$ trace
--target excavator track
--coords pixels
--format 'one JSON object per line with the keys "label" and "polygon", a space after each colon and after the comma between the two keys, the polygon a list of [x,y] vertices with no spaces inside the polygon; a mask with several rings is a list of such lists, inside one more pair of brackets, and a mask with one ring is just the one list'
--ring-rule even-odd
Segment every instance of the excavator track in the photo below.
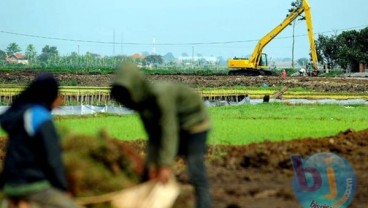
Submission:
{"label": "excavator track", "polygon": [[228,73],[228,75],[241,76],[277,76],[273,71],[262,69],[241,69],[237,70],[230,70]]}

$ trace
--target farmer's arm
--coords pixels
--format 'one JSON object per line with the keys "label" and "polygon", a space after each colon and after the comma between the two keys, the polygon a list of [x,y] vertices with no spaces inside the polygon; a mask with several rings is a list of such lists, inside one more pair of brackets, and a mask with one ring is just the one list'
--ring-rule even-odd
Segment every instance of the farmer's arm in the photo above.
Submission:
{"label": "farmer's arm", "polygon": [[162,134],[160,139],[161,143],[160,147],[158,151],[158,163],[159,167],[170,167],[174,162],[175,157],[177,153],[178,143],[179,138],[178,133],[179,129],[178,124],[178,120],[176,110],[176,106],[172,96],[163,96],[158,99],[158,103],[160,108],[161,114],[159,120],[159,125],[161,129]]}
{"label": "farmer's arm", "polygon": [[63,191],[67,191],[68,187],[65,175],[64,165],[62,161],[61,152],[61,148],[59,142],[59,138],[53,123],[51,119],[43,123],[40,127],[37,132],[37,137],[41,139],[41,145],[44,147],[41,149],[44,156],[44,160],[42,163],[43,168],[45,172],[45,175],[53,187],[57,188]]}

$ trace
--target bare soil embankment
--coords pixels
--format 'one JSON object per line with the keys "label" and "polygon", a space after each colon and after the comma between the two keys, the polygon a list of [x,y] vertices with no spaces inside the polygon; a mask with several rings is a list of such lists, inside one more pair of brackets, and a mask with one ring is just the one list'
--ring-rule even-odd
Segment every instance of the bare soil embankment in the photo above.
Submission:
{"label": "bare soil embankment", "polygon": [[[243,86],[261,86],[263,82],[270,86],[286,86],[290,88],[299,87],[316,91],[331,92],[368,92],[368,79],[339,78],[303,77],[289,77],[285,79],[281,79],[280,77],[255,77],[233,76],[208,76],[186,75],[147,75],[147,79],[154,81],[172,81],[186,84],[195,87],[220,87]],[[62,85],[91,86],[109,86],[113,78],[113,74],[92,74],[94,75],[75,73],[56,73],[55,75],[60,81]],[[5,72],[0,72],[0,84],[13,84],[24,85],[31,81],[38,72],[31,70],[23,70],[25,71]]]}
{"label": "bare soil embankment", "polygon": [[[269,207],[276,208],[299,207],[298,203],[293,192],[292,185],[293,169],[290,158],[290,154],[301,154],[303,158],[319,152],[331,152],[339,155],[347,159],[355,170],[358,182],[356,195],[352,203],[349,207],[354,208],[365,208],[368,203],[368,164],[366,160],[368,157],[368,129],[361,131],[355,132],[348,130],[337,135],[324,138],[308,138],[279,142],[265,142],[256,144],[244,145],[211,145],[206,158],[209,180],[211,184],[211,191],[215,208],[237,207],[252,208],[264,208]],[[182,161],[178,160],[175,170],[178,180],[183,184],[189,184],[188,178]],[[132,141],[130,142],[121,142],[124,146],[128,146],[140,155],[144,154],[145,141]],[[180,200],[186,204],[191,204],[193,200],[193,195],[187,192]],[[0,158],[4,158],[4,137],[0,141]]]}

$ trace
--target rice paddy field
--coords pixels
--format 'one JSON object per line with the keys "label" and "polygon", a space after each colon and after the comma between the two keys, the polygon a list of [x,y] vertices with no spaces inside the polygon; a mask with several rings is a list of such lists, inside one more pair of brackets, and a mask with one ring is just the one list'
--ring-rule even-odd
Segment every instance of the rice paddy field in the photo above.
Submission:
{"label": "rice paddy field", "polygon": [[[368,118],[366,114],[368,111],[368,105],[354,105],[350,106],[338,105],[294,105],[279,103],[264,103],[255,105],[230,106],[212,107],[209,109],[212,125],[209,142],[212,144],[244,144],[257,143],[265,141],[276,141],[289,140],[297,138],[312,137],[323,137],[336,134],[347,129],[358,130],[366,129],[368,125]],[[56,116],[56,123],[60,128],[82,134],[93,135],[97,134],[100,129],[106,129],[111,136],[120,140],[127,140],[146,139],[147,137],[137,114],[127,115],[115,115],[97,114],[90,116]]]}

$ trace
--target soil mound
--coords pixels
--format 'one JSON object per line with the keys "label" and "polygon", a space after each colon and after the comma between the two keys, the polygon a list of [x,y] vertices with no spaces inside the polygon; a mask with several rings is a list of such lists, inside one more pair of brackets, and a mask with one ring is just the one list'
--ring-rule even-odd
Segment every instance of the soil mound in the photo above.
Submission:
{"label": "soil mound", "polygon": [[[368,164],[366,160],[368,156],[368,130],[356,131],[348,130],[333,136],[322,138],[308,138],[277,142],[265,142],[247,145],[210,145],[206,159],[211,187],[214,207],[224,208],[237,207],[261,208],[268,207],[278,208],[293,207],[300,207],[294,196],[291,183],[293,175],[293,170],[290,158],[291,154],[301,154],[303,158],[319,152],[330,152],[335,153],[347,159],[354,168],[358,180],[357,193],[350,207],[355,208],[361,208],[366,207],[368,200]],[[142,165],[141,161],[146,143],[142,141],[124,142],[106,139],[102,134],[99,139],[87,140],[81,136],[74,137],[73,142],[64,142],[65,156],[69,174],[73,180],[81,180],[77,177],[88,177],[87,181],[76,185],[75,190],[78,196],[102,193],[121,188],[130,184],[134,181],[129,174],[137,175]],[[193,201],[193,195],[182,160],[178,160],[175,166],[175,170],[178,180],[186,187],[176,203],[176,207],[188,207]],[[131,165],[120,165],[122,152],[128,156]],[[5,138],[0,138],[0,152],[4,150]],[[109,174],[91,174],[95,172],[99,172],[102,166]],[[124,177],[113,179],[119,171],[123,172]],[[76,162],[72,157],[83,161]],[[86,166],[90,161],[88,172]],[[112,186],[104,187],[103,183]],[[102,165],[95,165],[102,161]],[[84,156],[73,156],[75,154]],[[91,165],[96,167],[90,169]],[[79,171],[70,171],[75,169]],[[101,143],[105,145],[97,145]]]}
{"label": "soil mound", "polygon": [[368,200],[368,163],[365,161],[368,155],[368,130],[355,132],[348,130],[337,135],[324,138],[312,138],[298,139],[290,141],[276,142],[266,142],[241,146],[218,145],[210,147],[208,161],[209,169],[208,171],[212,186],[213,196],[216,207],[249,207],[253,208],[274,207],[299,207],[292,190],[292,184],[293,170],[290,158],[291,154],[300,154],[304,158],[313,154],[321,152],[331,152],[346,158],[354,168],[358,181],[357,193],[350,207],[366,207]]}
{"label": "soil mound", "polygon": [[[269,86],[286,86],[290,88],[301,87],[307,89],[318,91],[333,92],[367,92],[368,90],[367,79],[357,78],[338,78],[316,77],[289,77],[282,79],[279,77],[257,77],[235,76],[220,76],[178,75],[147,75],[147,79],[154,81],[171,81],[185,84],[194,87],[220,87],[243,86],[261,87],[264,82]],[[71,86],[110,86],[113,78],[113,74],[92,74],[70,73],[55,73],[56,78],[60,81],[62,85]],[[19,70],[12,72],[8,72],[0,73],[0,84],[10,84],[25,85],[33,79],[38,72],[39,71],[27,69],[29,70]]]}

